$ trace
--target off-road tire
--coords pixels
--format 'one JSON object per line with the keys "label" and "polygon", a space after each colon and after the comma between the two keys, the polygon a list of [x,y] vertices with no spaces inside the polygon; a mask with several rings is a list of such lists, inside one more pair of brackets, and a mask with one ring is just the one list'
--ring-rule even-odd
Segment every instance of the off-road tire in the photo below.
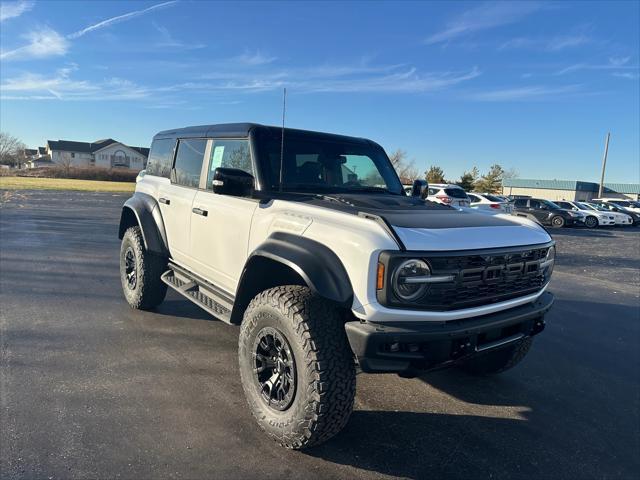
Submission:
{"label": "off-road tire", "polygon": [[461,365],[461,368],[468,373],[476,375],[491,375],[501,373],[512,368],[522,361],[528,352],[532,344],[532,337],[527,337],[514,345],[480,355],[470,359]]}
{"label": "off-road tire", "polygon": [[[347,423],[353,408],[356,384],[354,359],[346,337],[343,317],[337,307],[314,294],[306,287],[290,285],[277,287],[261,292],[250,303],[244,314],[239,339],[239,361],[241,381],[250,410],[261,428],[274,440],[289,449],[301,449],[322,443],[337,434]],[[281,412],[267,405],[260,392],[260,386],[254,372],[255,360],[254,346],[257,336],[266,328],[276,329],[287,341],[293,354],[296,374],[295,393],[290,406]]]}
{"label": "off-road tire", "polygon": [[589,228],[595,228],[597,227],[599,223],[597,218],[593,216],[587,216],[585,220],[585,226]]}
{"label": "off-road tire", "polygon": [[562,228],[565,226],[566,222],[564,218],[562,216],[556,215],[551,218],[551,227],[556,228]]}
{"label": "off-road tire", "polygon": [[[162,303],[166,295],[167,285],[161,281],[161,276],[167,268],[167,259],[163,257],[149,253],[145,247],[140,227],[136,226],[127,229],[122,239],[120,257],[120,274],[123,292],[128,303],[132,308],[144,310],[150,309]],[[128,252],[132,252],[134,259],[136,274],[135,286],[131,288],[128,281],[126,269],[127,256]]]}

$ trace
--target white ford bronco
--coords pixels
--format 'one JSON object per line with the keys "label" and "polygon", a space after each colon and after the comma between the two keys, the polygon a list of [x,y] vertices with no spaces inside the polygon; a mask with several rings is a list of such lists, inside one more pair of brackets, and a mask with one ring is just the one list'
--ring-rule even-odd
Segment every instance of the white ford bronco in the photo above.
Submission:
{"label": "white ford bronco", "polygon": [[504,215],[487,216],[424,200],[429,188],[424,181],[416,181],[411,195],[407,195],[385,152],[378,144],[366,139],[244,123],[191,127],[160,132],[154,137],[145,174],[139,177],[134,194],[123,206],[119,228],[121,280],[125,298],[133,308],[152,309],[162,302],[169,286],[223,322],[239,326],[239,372],[249,408],[262,429],[283,446],[298,450],[328,440],[345,426],[354,405],[356,368],[367,373],[396,373],[407,376],[455,364],[477,375],[501,372],[517,364],[529,350],[533,337],[544,329],[544,315],[554,300],[546,290],[554,266],[555,244],[543,228],[526,219]]}

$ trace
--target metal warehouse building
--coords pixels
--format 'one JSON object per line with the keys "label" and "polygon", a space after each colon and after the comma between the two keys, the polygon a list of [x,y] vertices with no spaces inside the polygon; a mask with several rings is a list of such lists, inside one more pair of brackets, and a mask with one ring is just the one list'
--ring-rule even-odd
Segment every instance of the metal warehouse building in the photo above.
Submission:
{"label": "metal warehouse building", "polygon": [[[598,197],[599,184],[592,182],[557,180],[515,179],[505,179],[503,182],[503,195],[524,195],[551,200],[570,200],[585,201]],[[640,184],[605,183],[603,197],[616,198],[623,198],[636,200],[640,198]]]}

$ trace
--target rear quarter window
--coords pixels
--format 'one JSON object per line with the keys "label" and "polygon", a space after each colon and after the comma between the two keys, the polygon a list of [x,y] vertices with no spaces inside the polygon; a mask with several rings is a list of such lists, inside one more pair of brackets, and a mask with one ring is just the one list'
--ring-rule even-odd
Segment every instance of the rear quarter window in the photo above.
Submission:
{"label": "rear quarter window", "polygon": [[145,174],[169,178],[172,166],[174,148],[175,146],[175,139],[158,139],[153,141],[150,151]]}
{"label": "rear quarter window", "polygon": [[453,198],[465,199],[467,198],[467,194],[466,193],[463,189],[459,188],[445,188],[445,193],[449,196]]}

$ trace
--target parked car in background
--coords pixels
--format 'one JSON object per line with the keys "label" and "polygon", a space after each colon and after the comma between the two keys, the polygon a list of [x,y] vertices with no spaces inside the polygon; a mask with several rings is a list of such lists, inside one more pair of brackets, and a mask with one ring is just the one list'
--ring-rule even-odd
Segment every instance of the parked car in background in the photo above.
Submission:
{"label": "parked car in background", "polygon": [[513,200],[509,198],[510,197],[504,195],[492,194],[494,196],[506,202],[513,203]]}
{"label": "parked car in background", "polygon": [[470,207],[470,200],[464,189],[457,185],[453,184],[429,184],[428,189],[428,200],[455,207]]}
{"label": "parked car in background", "polygon": [[564,209],[547,199],[519,198],[514,201],[514,215],[528,218],[543,225],[548,225],[557,228],[572,225],[580,225],[584,223],[585,215],[580,212],[576,212]]}
{"label": "parked car in background", "polygon": [[599,206],[609,211],[625,215],[630,218],[625,220],[619,224],[626,225],[636,225],[640,224],[640,214],[634,212],[625,208],[616,205],[616,204],[608,202],[599,202],[593,201],[589,204]]}
{"label": "parked car in background", "polygon": [[633,218],[625,213],[617,212],[611,210],[607,208],[600,204],[587,202],[581,202],[582,205],[591,210],[606,214],[612,216],[614,220],[614,225],[624,225],[626,226],[633,225]]}
{"label": "parked car in background", "polygon": [[502,213],[511,214],[513,208],[511,203],[497,196],[491,194],[474,192],[472,193],[467,193],[471,203],[471,209],[487,210],[493,213]]}
{"label": "parked car in background", "polygon": [[611,212],[598,210],[590,208],[580,202],[572,201],[563,201],[565,200],[553,202],[562,208],[573,211],[577,211],[585,214],[584,224],[589,228],[594,228],[600,226],[610,226],[615,225],[615,219]]}
{"label": "parked car in background", "polygon": [[640,203],[630,200],[615,198],[597,198],[592,200],[593,202],[607,204],[612,204],[623,208],[631,211],[635,213],[640,214]]}

